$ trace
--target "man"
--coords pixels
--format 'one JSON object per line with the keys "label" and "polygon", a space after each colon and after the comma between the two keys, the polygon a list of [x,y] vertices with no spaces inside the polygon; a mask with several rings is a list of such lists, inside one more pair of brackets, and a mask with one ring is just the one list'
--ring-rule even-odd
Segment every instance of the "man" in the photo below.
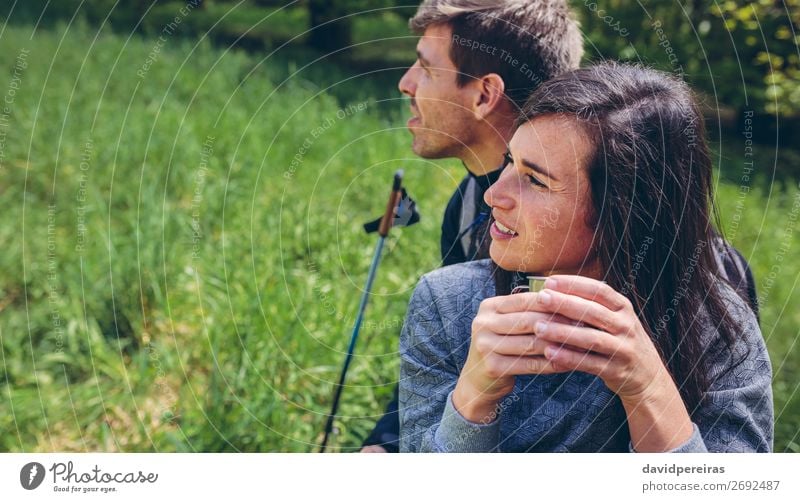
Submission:
{"label": "man", "polygon": [[[409,23],[412,30],[422,36],[417,46],[417,60],[401,79],[398,88],[409,97],[412,117],[408,121],[408,127],[413,136],[412,150],[423,158],[459,158],[468,171],[447,205],[442,226],[441,247],[443,265],[488,257],[488,248],[484,249],[489,209],[483,201],[483,194],[499,176],[507,144],[514,132],[514,124],[519,108],[540,83],[568,70],[578,67],[583,51],[581,34],[564,0],[478,2],[467,0],[425,0]],[[396,389],[394,399],[364,444],[363,452],[396,452],[398,448],[399,424]]]}
{"label": "man", "polygon": [[[441,241],[442,263],[446,265],[488,257],[487,229],[489,208],[484,203],[483,194],[499,176],[508,142],[513,134],[518,110],[539,84],[561,73],[578,67],[583,53],[581,34],[565,0],[518,0],[477,2],[473,0],[425,0],[409,23],[412,30],[422,36],[417,46],[417,60],[401,79],[398,88],[410,98],[411,117],[407,124],[413,136],[412,150],[423,158],[459,158],[468,172],[449,201],[443,219]],[[395,395],[386,412],[363,444],[361,452],[398,452],[399,434],[396,388]],[[734,249],[721,249],[718,253],[721,269],[742,292],[748,294],[756,311],[754,282],[746,262]]]}

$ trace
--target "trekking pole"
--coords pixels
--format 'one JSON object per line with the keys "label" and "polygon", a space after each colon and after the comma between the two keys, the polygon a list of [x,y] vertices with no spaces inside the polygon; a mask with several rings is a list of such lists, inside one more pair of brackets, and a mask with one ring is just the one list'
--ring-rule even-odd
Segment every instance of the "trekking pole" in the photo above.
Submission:
{"label": "trekking pole", "polygon": [[364,315],[368,299],[380,260],[385,241],[390,231],[393,226],[408,226],[419,221],[419,217],[415,210],[415,205],[413,201],[405,196],[405,191],[402,187],[403,170],[399,170],[395,173],[391,192],[382,218],[364,226],[367,232],[374,231],[376,224],[379,238],[373,257],[365,287],[361,297],[358,313],[355,321],[340,376],[335,388],[331,411],[327,418],[323,439],[320,449],[321,453],[325,451],[337,412],[341,395],[349,366],[353,357],[355,347]]}

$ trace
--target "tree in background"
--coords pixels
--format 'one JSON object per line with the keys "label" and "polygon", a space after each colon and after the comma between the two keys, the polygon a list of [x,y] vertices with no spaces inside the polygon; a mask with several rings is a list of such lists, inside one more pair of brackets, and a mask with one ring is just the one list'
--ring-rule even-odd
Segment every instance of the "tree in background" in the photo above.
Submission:
{"label": "tree in background", "polygon": [[679,74],[701,89],[716,101],[739,110],[748,109],[785,117],[800,118],[800,44],[800,0],[725,0],[711,4],[698,0],[663,2],[628,2],[624,0],[570,0],[579,17],[588,40],[587,55],[591,58],[616,58],[629,61],[637,61]]}
{"label": "tree in background", "polygon": [[[721,3],[716,3],[710,12],[723,23],[740,55],[743,68],[747,70],[751,80],[747,81],[757,103],[763,103],[763,109],[772,114],[796,117],[800,116],[800,26],[800,0],[789,0],[746,2],[729,0]],[[720,29],[719,36],[727,36]]]}
{"label": "tree in background", "polygon": [[[711,98],[706,101],[714,108],[726,108],[730,116],[741,115],[742,109],[800,122],[800,0],[722,0],[711,2],[696,0],[643,0],[639,2],[624,0],[569,0],[580,19],[587,39],[588,59],[617,59],[640,62],[681,75]],[[383,0],[167,0],[28,0],[0,8],[0,17],[7,17],[12,10],[18,20],[29,23],[68,20],[77,12],[95,26],[106,21],[116,30],[129,32],[134,29],[149,33],[157,32],[189,1],[195,6],[180,26],[180,35],[198,36],[212,30],[221,44],[235,42],[251,50],[260,50],[294,38],[320,51],[333,52],[362,41],[353,28],[355,18],[384,26],[387,12],[378,10],[391,8],[391,16],[406,18],[414,12],[417,1]],[[405,23],[394,23],[387,36],[408,35]],[[388,57],[394,48],[381,51],[378,57]]]}
{"label": "tree in background", "polygon": [[343,2],[333,2],[325,0],[308,0],[308,6],[311,31],[309,35],[309,42],[311,46],[319,50],[334,51],[348,46],[351,41],[351,19],[344,17],[352,10]]}

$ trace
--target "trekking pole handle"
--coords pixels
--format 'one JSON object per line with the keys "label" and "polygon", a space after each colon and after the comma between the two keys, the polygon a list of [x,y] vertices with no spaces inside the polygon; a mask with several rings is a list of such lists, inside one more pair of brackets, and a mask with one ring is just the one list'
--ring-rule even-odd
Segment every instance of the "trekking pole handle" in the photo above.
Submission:
{"label": "trekking pole handle", "polygon": [[394,211],[400,201],[402,193],[401,189],[402,185],[403,170],[398,170],[395,174],[392,188],[385,212],[381,220],[379,227],[378,232],[381,237],[387,237],[394,221]]}

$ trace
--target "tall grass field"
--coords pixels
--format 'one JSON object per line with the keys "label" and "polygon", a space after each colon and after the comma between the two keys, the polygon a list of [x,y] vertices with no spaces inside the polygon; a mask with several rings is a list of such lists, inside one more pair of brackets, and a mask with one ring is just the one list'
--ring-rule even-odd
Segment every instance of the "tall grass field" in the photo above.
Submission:
{"label": "tall grass field", "polygon": [[[419,276],[438,266],[441,212],[465,170],[458,162],[421,160],[412,154],[403,116],[405,104],[392,86],[374,86],[375,75],[352,76],[323,59],[310,66],[273,55],[246,54],[176,37],[122,36],[76,23],[47,29],[10,25],[0,28],[0,208],[0,451],[276,451],[316,451],[376,241],[360,227],[383,212],[395,169],[405,169],[405,183],[423,215],[419,225],[394,231],[388,241],[342,401],[331,450],[356,451],[386,404],[399,375],[398,338],[410,294]],[[723,230],[752,263],[762,302],[761,326],[773,361],[776,421],[775,451],[800,452],[800,268],[800,191],[795,180],[780,187],[747,182],[720,182],[718,193]],[[718,164],[735,180],[743,165],[742,151],[723,151]]]}

